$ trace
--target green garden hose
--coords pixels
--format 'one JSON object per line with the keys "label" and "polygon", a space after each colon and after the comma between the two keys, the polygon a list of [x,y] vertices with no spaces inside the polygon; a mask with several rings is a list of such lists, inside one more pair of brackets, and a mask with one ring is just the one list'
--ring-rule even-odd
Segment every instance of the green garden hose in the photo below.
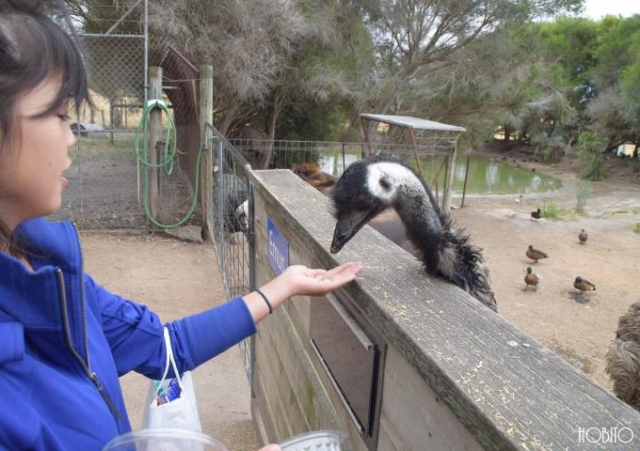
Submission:
{"label": "green garden hose", "polygon": [[[134,143],[134,151],[136,159],[143,165],[143,185],[145,214],[148,220],[155,225],[165,229],[178,227],[185,223],[191,216],[195,210],[199,193],[199,179],[201,154],[204,147],[204,141],[199,147],[196,159],[196,168],[194,193],[189,210],[184,217],[177,222],[172,224],[164,224],[154,218],[150,210],[149,193],[149,171],[163,169],[166,175],[172,175],[175,161],[177,157],[177,142],[175,125],[165,101],[157,100],[150,100],[143,111],[141,120],[137,128]],[[162,162],[157,164],[150,163],[148,159],[149,148],[148,135],[148,124],[151,112],[158,107],[166,116],[167,129],[164,141]],[[140,135],[142,135],[142,146],[140,146]]]}

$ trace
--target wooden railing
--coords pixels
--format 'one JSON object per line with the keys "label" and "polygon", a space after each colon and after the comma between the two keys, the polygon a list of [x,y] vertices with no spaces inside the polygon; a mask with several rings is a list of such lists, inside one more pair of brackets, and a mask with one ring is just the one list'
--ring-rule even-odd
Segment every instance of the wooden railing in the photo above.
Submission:
{"label": "wooden railing", "polygon": [[250,178],[255,194],[256,285],[262,284],[273,277],[273,230],[281,235],[276,252],[285,253],[288,263],[330,268],[344,261],[362,261],[365,267],[355,282],[325,298],[294,298],[260,324],[255,345],[255,365],[253,371],[253,414],[261,442],[275,442],[308,430],[339,429],[350,434],[342,450],[605,450],[640,450],[640,414],[569,366],[565,361],[455,286],[425,275],[421,263],[367,226],[336,256],[328,252],[334,224],[328,199],[287,170],[253,171]]}

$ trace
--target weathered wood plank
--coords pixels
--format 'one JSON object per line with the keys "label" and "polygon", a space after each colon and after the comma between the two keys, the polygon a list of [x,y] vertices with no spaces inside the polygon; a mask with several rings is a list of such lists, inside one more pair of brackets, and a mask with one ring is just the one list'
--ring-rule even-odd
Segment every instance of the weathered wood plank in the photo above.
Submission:
{"label": "weathered wood plank", "polygon": [[[475,439],[487,450],[524,449],[612,449],[609,443],[580,443],[580,432],[590,428],[629,427],[636,435],[640,434],[640,414],[617,400],[611,394],[576,371],[562,359],[485,307],[461,290],[443,281],[429,277],[413,257],[388,243],[386,239],[367,226],[336,257],[328,253],[334,224],[328,199],[286,170],[253,172],[254,182],[272,214],[284,221],[291,232],[290,239],[303,244],[319,265],[330,267],[345,261],[364,261],[365,267],[355,284],[350,284],[345,290],[355,303],[451,410]],[[638,449],[640,442],[637,438],[629,443],[616,443],[615,450]],[[416,427],[420,427],[420,419],[416,417]]]}
{"label": "weathered wood plank", "polygon": [[[440,401],[438,394],[428,386],[406,359],[393,347],[389,347],[387,354],[383,391],[384,395],[384,402],[382,410],[387,426],[392,425],[395,437],[395,445],[402,449],[412,450],[425,449],[443,451],[481,451],[482,447],[446,405]],[[401,438],[400,447],[398,442]],[[415,426],[420,423],[420,427]]]}

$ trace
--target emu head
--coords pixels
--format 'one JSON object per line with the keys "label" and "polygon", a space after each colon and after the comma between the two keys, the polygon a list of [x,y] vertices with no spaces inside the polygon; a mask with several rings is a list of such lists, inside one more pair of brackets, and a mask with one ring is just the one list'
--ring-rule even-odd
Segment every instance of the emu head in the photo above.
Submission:
{"label": "emu head", "polygon": [[357,161],[348,167],[335,185],[331,193],[334,209],[334,216],[337,220],[330,251],[336,254],[365,225],[374,217],[395,204],[401,183],[408,177],[412,177],[412,171],[397,160],[383,157],[375,157],[370,159]]}

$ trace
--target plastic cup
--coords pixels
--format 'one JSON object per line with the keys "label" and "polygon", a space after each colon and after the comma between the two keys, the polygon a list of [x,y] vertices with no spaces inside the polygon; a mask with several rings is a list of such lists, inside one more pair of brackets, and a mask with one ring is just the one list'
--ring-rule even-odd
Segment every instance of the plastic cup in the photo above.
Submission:
{"label": "plastic cup", "polygon": [[159,428],[151,428],[149,429],[143,429],[118,436],[106,444],[102,451],[229,451],[224,444],[210,436],[203,433],[181,429]]}
{"label": "plastic cup", "polygon": [[317,431],[313,431],[294,436],[279,444],[283,451],[340,451],[340,445],[348,435],[344,432],[335,430],[321,430]]}

